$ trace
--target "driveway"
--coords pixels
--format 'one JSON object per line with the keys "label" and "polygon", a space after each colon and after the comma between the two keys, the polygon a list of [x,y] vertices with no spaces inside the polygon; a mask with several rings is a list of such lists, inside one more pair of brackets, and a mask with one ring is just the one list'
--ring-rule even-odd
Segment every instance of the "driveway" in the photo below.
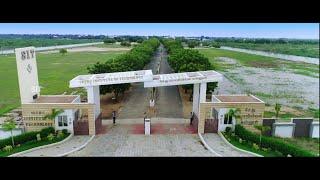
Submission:
{"label": "driveway", "polygon": [[129,134],[130,129],[126,126],[120,125],[114,125],[107,134],[97,135],[86,147],[81,150],[71,154],[68,156],[139,156],[137,157],[145,156],[162,157],[167,156],[174,157],[181,156],[179,157],[194,156],[215,156],[211,152],[205,149],[200,142],[200,140],[197,134],[159,134],[146,136],[141,134]]}
{"label": "driveway", "polygon": [[[118,118],[123,119],[142,118],[144,117],[144,113],[148,111],[149,103],[151,92],[151,88],[144,88],[142,83],[132,83],[132,90],[126,98],[124,104],[124,106],[120,109]],[[168,86],[166,87],[161,87],[157,88],[157,97],[155,101],[156,117],[183,118],[182,103],[179,92],[177,86]],[[149,64],[144,68],[153,70],[153,75],[157,73],[158,64],[161,63],[160,74],[173,73],[167,61],[167,54],[162,44],[160,46]]]}

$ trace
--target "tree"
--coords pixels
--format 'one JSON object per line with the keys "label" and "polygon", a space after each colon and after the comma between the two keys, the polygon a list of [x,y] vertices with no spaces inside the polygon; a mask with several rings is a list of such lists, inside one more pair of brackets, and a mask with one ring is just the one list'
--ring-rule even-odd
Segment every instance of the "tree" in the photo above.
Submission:
{"label": "tree", "polygon": [[115,39],[111,38],[106,38],[108,39],[104,39],[103,43],[104,41],[104,44],[109,44],[114,43],[117,41]]}
{"label": "tree", "polygon": [[258,125],[253,126],[260,131],[260,146],[261,148],[261,144],[262,134],[265,133],[265,132],[270,130],[271,128],[268,126]]}
{"label": "tree", "polygon": [[60,54],[65,55],[67,53],[67,49],[61,49],[59,50]]}
{"label": "tree", "polygon": [[13,133],[13,129],[17,128],[16,127],[16,124],[13,119],[9,119],[9,120],[5,122],[2,126],[3,130],[8,131],[12,132],[11,133],[12,147],[14,147],[14,142]]}
{"label": "tree", "polygon": [[199,41],[191,40],[187,42],[187,44],[189,48],[193,48],[200,45],[200,42]]}
{"label": "tree", "polygon": [[237,119],[241,117],[240,114],[241,110],[238,108],[234,109],[229,109],[228,113],[227,114],[229,117],[230,119],[230,116],[232,120],[233,116],[236,120]]}
{"label": "tree", "polygon": [[123,41],[119,44],[122,46],[127,46],[127,47],[131,46],[131,43],[127,41]]}
{"label": "tree", "polygon": [[45,119],[48,119],[53,120],[60,114],[64,112],[64,110],[62,109],[52,109],[51,113],[44,116]]}
{"label": "tree", "polygon": [[282,106],[278,103],[275,104],[276,118],[278,118],[281,107]]}

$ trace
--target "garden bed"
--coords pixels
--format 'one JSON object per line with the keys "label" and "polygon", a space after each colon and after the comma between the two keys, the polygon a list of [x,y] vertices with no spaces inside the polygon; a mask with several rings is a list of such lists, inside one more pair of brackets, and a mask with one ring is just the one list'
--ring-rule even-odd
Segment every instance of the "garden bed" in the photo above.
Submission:
{"label": "garden bed", "polygon": [[[14,137],[15,142],[16,142],[14,147],[10,150],[6,150],[7,145],[8,146],[12,146],[11,141],[11,137],[0,141],[0,157],[6,157],[19,152],[25,151],[29,149],[59,142],[67,138],[67,137],[71,134],[65,131],[64,132],[60,131],[56,131],[52,128],[46,128],[38,132],[28,132]],[[37,134],[40,134],[40,140],[37,136]]]}
{"label": "garden bed", "polygon": [[230,143],[239,148],[253,152],[267,157],[285,157],[289,156],[298,157],[307,157],[318,156],[314,152],[307,150],[295,145],[296,144],[289,143],[279,138],[262,136],[260,142],[260,136],[257,134],[249,131],[240,125],[236,125],[235,132],[228,132],[222,133]]}

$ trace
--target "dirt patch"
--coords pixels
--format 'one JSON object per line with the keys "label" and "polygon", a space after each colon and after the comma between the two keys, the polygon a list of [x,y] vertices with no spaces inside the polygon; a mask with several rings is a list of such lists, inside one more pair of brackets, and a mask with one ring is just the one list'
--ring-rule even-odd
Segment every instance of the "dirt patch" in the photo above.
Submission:
{"label": "dirt patch", "polygon": [[[84,47],[70,48],[66,50],[69,52],[101,52],[118,51],[127,51],[131,49],[132,48],[104,48],[92,46],[88,46],[90,47]],[[54,53],[59,53],[59,50],[53,50],[49,51],[44,51],[39,53],[47,54]]]}
{"label": "dirt patch", "polygon": [[124,95],[119,97],[118,101],[116,101],[113,99],[112,98],[114,97],[113,93],[108,93],[100,97],[100,105],[102,112],[102,118],[105,119],[111,119],[112,117],[112,111],[116,111],[118,115],[120,108],[124,106],[124,97],[128,95],[130,92],[130,90],[124,93]]}
{"label": "dirt patch", "polygon": [[[304,114],[303,112],[291,107],[286,106],[282,106],[280,111],[279,114],[283,114],[288,113],[293,114],[297,116],[300,116]],[[265,111],[274,112],[275,112],[274,106],[266,106],[265,109]]]}
{"label": "dirt patch", "polygon": [[[240,66],[232,69],[229,69],[225,72],[221,72],[225,75],[224,81],[220,82],[218,90],[219,90],[237,93],[250,93],[255,95],[267,103],[273,105],[276,103],[280,103],[284,106],[295,107],[299,107],[305,109],[310,108],[308,107],[318,109],[319,107],[319,79],[317,78],[307,76],[285,71],[269,69],[270,68],[261,68]],[[237,88],[233,88],[234,85]],[[226,88],[225,90],[222,88]]]}
{"label": "dirt patch", "polygon": [[249,66],[253,67],[262,68],[277,68],[279,67],[278,64],[271,61],[264,61],[258,60],[256,61],[250,61],[246,62]]}
{"label": "dirt patch", "polygon": [[232,58],[226,57],[218,57],[214,59],[221,62],[221,63],[228,64],[237,64],[237,60]]}
{"label": "dirt patch", "polygon": [[186,118],[190,118],[190,112],[192,112],[192,105],[193,107],[192,101],[189,101],[190,95],[191,92],[187,93],[185,93],[184,89],[180,86],[178,86],[180,96],[182,101],[183,107],[183,117]]}

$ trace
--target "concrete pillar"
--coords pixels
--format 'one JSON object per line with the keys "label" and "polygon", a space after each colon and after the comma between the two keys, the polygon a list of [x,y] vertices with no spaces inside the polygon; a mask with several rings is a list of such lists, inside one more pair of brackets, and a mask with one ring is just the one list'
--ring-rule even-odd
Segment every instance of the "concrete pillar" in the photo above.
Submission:
{"label": "concrete pillar", "polygon": [[99,86],[88,86],[90,87],[86,87],[87,91],[87,95],[88,103],[90,103],[95,104],[94,113],[96,119],[100,113],[100,95]]}
{"label": "concrete pillar", "polygon": [[203,83],[201,83],[200,86],[200,103],[205,102],[206,102],[206,97],[207,83],[205,82]]}
{"label": "concrete pillar", "polygon": [[194,112],[197,117],[198,117],[199,111],[199,94],[200,84],[198,83],[199,84],[194,84],[193,91],[193,107],[192,111]]}

